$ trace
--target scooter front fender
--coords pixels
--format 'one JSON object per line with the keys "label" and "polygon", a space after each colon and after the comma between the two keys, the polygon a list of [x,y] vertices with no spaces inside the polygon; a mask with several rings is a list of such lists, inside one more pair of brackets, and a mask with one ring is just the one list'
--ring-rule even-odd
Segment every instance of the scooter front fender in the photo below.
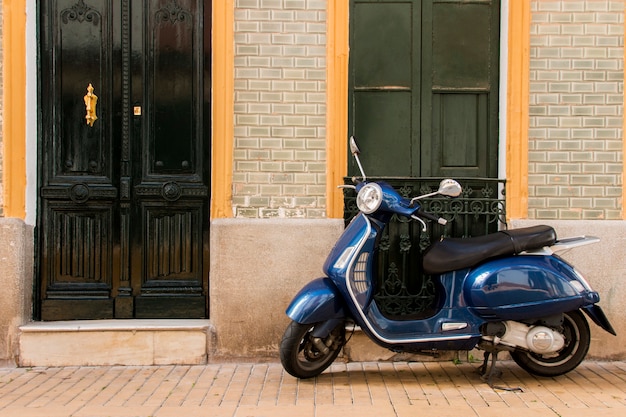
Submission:
{"label": "scooter front fender", "polygon": [[316,279],[310,282],[302,288],[292,301],[286,311],[287,316],[298,323],[305,324],[311,324],[329,320],[342,319],[347,317],[345,306],[343,299],[335,285],[331,279],[325,277]]}

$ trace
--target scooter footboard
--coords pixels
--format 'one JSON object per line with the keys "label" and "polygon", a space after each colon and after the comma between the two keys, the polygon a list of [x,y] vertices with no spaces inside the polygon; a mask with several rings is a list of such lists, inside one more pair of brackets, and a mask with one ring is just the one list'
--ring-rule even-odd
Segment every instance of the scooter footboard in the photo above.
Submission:
{"label": "scooter footboard", "polygon": [[292,301],[286,311],[287,316],[298,323],[305,324],[311,324],[329,320],[342,319],[347,317],[346,309],[342,298],[335,284],[330,279],[325,277],[316,279],[310,282],[304,287],[299,292]]}

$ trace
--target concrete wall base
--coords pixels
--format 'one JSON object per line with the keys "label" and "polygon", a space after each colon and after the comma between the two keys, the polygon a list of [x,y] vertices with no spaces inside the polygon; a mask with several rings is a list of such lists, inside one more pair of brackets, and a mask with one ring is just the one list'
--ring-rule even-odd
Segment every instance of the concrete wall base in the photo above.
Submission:
{"label": "concrete wall base", "polygon": [[[5,290],[0,308],[0,366],[110,365],[115,364],[139,365],[152,364],[198,364],[213,360],[237,359],[276,360],[282,335],[289,320],[284,312],[292,298],[304,284],[322,275],[322,266],[328,253],[343,230],[343,220],[247,219],[223,219],[212,221],[211,229],[210,321],[162,321],[122,320],[83,322],[53,322],[31,323],[33,262],[32,228],[18,220],[0,219],[0,259],[4,268],[0,283]],[[622,317],[626,301],[626,287],[621,283],[626,271],[626,221],[549,221],[559,236],[594,235],[602,238],[600,243],[574,249],[561,256],[572,262],[601,296],[600,304],[618,332],[618,337],[611,336],[593,324],[590,358],[623,360],[626,356],[626,321]],[[397,354],[377,346],[364,335],[357,333],[344,349],[341,358],[348,361],[453,360],[466,358],[465,353],[447,352],[437,358],[421,355]],[[510,225],[517,228],[547,222],[515,219]],[[471,353],[474,359],[482,359],[482,352]]]}
{"label": "concrete wall base", "polygon": [[28,322],[32,316],[32,301],[34,253],[33,244],[33,227],[25,224],[22,220],[10,218],[0,218],[0,288],[2,288],[2,295],[0,305],[0,367],[14,367],[18,364],[19,326]]}
{"label": "concrete wall base", "polygon": [[[215,358],[226,360],[237,358],[278,358],[279,343],[289,321],[284,312],[290,301],[300,288],[312,279],[321,276],[323,264],[328,253],[343,230],[343,220],[288,220],[220,219],[211,224],[211,320],[216,330]],[[416,361],[453,360],[467,357],[468,353],[450,352],[439,352],[438,356],[397,353],[378,346],[358,331],[344,348],[338,360],[353,361]]]}
{"label": "concrete wall base", "polygon": [[[343,229],[342,220],[284,220],[223,219],[211,223],[211,318],[217,333],[216,354],[226,357],[276,357],[282,333],[288,321],[283,311],[293,296],[305,283],[321,274],[321,267],[328,252]],[[551,221],[559,236],[596,235],[602,239],[600,243],[571,250],[562,256],[575,265],[601,295],[601,304],[619,334],[617,338],[592,324],[592,341],[589,357],[601,359],[626,359],[626,323],[621,316],[626,298],[626,289],[620,282],[626,271],[626,221]],[[342,357],[346,360],[364,361],[373,360],[399,360],[405,358],[376,346],[363,335],[357,335],[347,344]],[[513,220],[511,227],[522,227],[545,222],[525,220]],[[442,353],[441,359],[455,358],[458,353]],[[424,355],[416,355],[416,359],[424,360]],[[477,352],[475,356],[482,358],[482,352]]]}
{"label": "concrete wall base", "polygon": [[76,366],[131,365],[136,366],[182,364],[188,365],[205,364],[212,349],[212,341],[214,337],[214,330],[209,320],[98,320],[90,321],[38,322],[21,326],[19,366]]}
{"label": "concrete wall base", "polygon": [[307,282],[322,275],[322,267],[326,257],[344,228],[342,219],[311,220],[299,219],[217,219],[211,225],[210,318],[217,331],[215,355],[226,357],[276,357],[283,333],[289,321],[284,311],[294,296]]}

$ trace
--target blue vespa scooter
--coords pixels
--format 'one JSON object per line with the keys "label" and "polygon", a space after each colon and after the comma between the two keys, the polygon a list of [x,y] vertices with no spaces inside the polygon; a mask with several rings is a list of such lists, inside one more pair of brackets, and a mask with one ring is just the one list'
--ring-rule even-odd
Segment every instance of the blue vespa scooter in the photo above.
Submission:
{"label": "blue vespa scooter", "polygon": [[409,199],[403,197],[385,182],[367,182],[355,140],[351,137],[350,148],[362,174],[354,187],[360,212],[346,228],[330,253],[324,265],[325,276],[311,281],[293,299],[286,312],[291,321],[284,334],[280,347],[281,362],[287,372],[298,378],[309,378],[319,375],[335,360],[346,341],[346,326],[350,323],[358,327],[375,343],[396,352],[424,352],[481,349],[485,351],[485,360],[480,370],[489,382],[494,372],[498,352],[508,351],[515,362],[529,373],[542,376],[557,376],[571,371],[581,363],[587,353],[591,338],[585,314],[600,327],[615,336],[615,331],[599,305],[599,296],[573,267],[555,254],[560,251],[596,242],[598,238],[582,237],[558,240],[553,227],[539,226],[501,231],[484,236],[463,239],[446,238],[429,246],[423,258],[423,271],[434,277],[443,299],[433,316],[418,320],[393,320],[382,314],[374,299],[375,271],[374,262],[380,235],[394,214],[405,216],[421,223],[426,231],[426,220],[445,224],[446,220],[423,211],[418,200],[435,195],[455,197],[461,193],[461,186],[454,180],[443,180],[436,192]]}

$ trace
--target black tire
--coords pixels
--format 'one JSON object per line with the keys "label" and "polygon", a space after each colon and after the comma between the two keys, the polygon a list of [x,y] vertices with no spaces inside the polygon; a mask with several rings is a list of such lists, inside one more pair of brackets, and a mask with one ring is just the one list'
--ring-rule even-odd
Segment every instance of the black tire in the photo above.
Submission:
{"label": "black tire", "polygon": [[516,351],[511,353],[513,360],[523,369],[532,374],[540,376],[551,377],[565,374],[576,368],[584,359],[588,351],[591,339],[589,326],[583,314],[579,311],[573,311],[564,314],[563,333],[565,337],[565,346],[558,352],[546,355],[522,351]]}
{"label": "black tire", "polygon": [[295,377],[303,379],[315,377],[320,374],[331,365],[340,352],[342,347],[345,343],[345,324],[342,322],[333,329],[327,337],[321,340],[327,348],[326,353],[317,348],[313,340],[312,333],[315,328],[324,323],[310,324],[302,324],[292,321],[287,328],[283,336],[280,347],[280,356],[283,367],[290,374]]}

